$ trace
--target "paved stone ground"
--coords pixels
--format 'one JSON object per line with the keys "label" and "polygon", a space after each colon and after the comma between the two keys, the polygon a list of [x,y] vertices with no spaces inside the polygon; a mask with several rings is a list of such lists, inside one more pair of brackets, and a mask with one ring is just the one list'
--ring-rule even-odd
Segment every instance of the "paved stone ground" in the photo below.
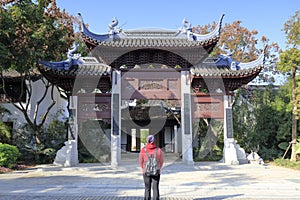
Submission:
{"label": "paved stone ground", "polygon": [[[214,162],[203,162],[197,163],[193,166],[188,166],[181,162],[165,163],[161,177],[160,187],[161,199],[166,200],[181,199],[179,200],[199,199],[300,199],[300,171],[273,166],[253,164],[235,165],[226,165],[222,163]],[[40,165],[30,169],[21,171],[17,171],[4,174],[0,174],[0,199],[19,199],[23,200],[32,199],[50,200],[55,199],[95,200],[114,199],[118,200],[125,199],[133,200],[143,199],[144,187],[141,172],[136,162],[125,162],[115,169],[109,165],[99,164],[81,164],[77,167],[65,168],[59,167],[52,165]]]}
{"label": "paved stone ground", "polygon": [[[25,197],[15,196],[10,195],[8,196],[4,196],[0,198],[9,200],[14,199],[22,200],[26,200],[30,198],[32,200],[48,200],[52,199],[59,200],[141,200],[144,198],[142,197],[135,197],[131,196],[125,197],[105,196],[90,197],[82,196],[81,197],[79,196],[72,197],[68,196],[55,196],[57,197],[51,196],[47,197],[41,196],[30,196]],[[180,197],[162,197],[161,200],[189,200],[192,198],[186,197],[188,198]]]}

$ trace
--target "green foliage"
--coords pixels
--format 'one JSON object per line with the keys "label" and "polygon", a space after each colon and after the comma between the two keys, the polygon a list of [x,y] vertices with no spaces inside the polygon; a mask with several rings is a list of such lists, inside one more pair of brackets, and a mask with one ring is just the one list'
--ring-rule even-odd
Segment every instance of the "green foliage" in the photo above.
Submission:
{"label": "green foliage", "polygon": [[15,142],[22,154],[22,160],[31,162],[42,163],[52,163],[54,160],[57,151],[63,146],[66,139],[67,133],[67,124],[66,119],[58,119],[58,116],[54,116],[54,119],[49,123],[48,127],[43,128],[40,132],[41,132],[41,144],[37,144],[35,136],[36,137],[35,133],[30,126],[26,124],[19,129],[14,131],[16,136]]}
{"label": "green foliage", "polygon": [[291,116],[289,100],[290,100],[289,92],[290,88],[288,87],[282,87],[278,90],[273,89],[271,85],[263,89],[249,90],[242,89],[238,92],[239,97],[233,108],[234,126],[235,138],[238,142],[245,150],[247,152],[256,151],[264,159],[271,160],[283,155],[289,142],[291,141]]}
{"label": "green foliage", "polygon": [[67,138],[67,128],[68,124],[67,123],[67,119],[58,119],[58,116],[56,116],[49,124],[47,128],[46,129],[44,137],[44,143],[48,146],[52,148],[57,150],[61,148],[64,144],[64,142]]}
{"label": "green foliage", "polygon": [[261,144],[261,149],[260,147],[258,154],[259,152],[259,154],[264,160],[271,161],[277,158],[282,156],[284,151],[283,151],[279,149],[275,146],[271,148],[267,148],[266,146],[262,145]]}
{"label": "green foliage", "polygon": [[12,145],[6,144],[4,144],[0,143],[0,166],[11,168],[15,165],[17,160],[20,155],[20,153],[17,147]]}
{"label": "green foliage", "polygon": [[300,137],[299,139],[298,137],[297,142],[295,146],[295,150],[296,154],[300,154]]}
{"label": "green foliage", "polygon": [[0,142],[5,143],[9,143],[11,139],[11,135],[9,127],[5,125],[6,124],[0,121]]}
{"label": "green foliage", "polygon": [[200,157],[197,155],[201,154],[201,150],[200,147],[196,148],[193,148],[193,157],[195,162],[206,161],[220,161],[222,159],[223,155],[223,148],[221,148],[216,145],[215,145],[212,150],[211,152],[213,153],[209,154],[208,154],[203,157]]}
{"label": "green foliage", "polygon": [[[31,137],[28,133],[24,134],[30,138],[35,138],[37,144],[28,143],[28,146],[36,152],[40,152],[41,149],[46,148],[40,143],[43,139],[41,135],[45,134],[45,130],[44,124],[51,109],[56,103],[53,97],[54,86],[49,82],[42,78],[44,85],[43,90],[40,90],[41,96],[37,99],[32,97],[34,93],[32,85],[34,80],[41,77],[37,69],[39,65],[39,61],[46,60],[61,60],[66,58],[66,53],[74,40],[73,22],[74,18],[56,6],[56,0],[39,0],[22,0],[18,1],[1,1],[0,14],[0,73],[11,71],[18,72],[21,79],[19,88],[25,89],[19,92],[19,97],[13,99],[15,108],[22,112],[27,123],[31,127],[26,132],[33,132]],[[22,102],[25,92],[29,100],[35,99],[37,103],[29,101]],[[38,112],[34,116],[29,116],[31,112],[29,108]],[[8,91],[4,91],[8,97],[12,97]],[[43,103],[51,98],[51,104]],[[41,105],[45,108],[42,112]],[[1,82],[5,83],[4,77]],[[22,85],[26,82],[26,86]],[[31,103],[35,103],[34,107]],[[22,144],[22,149],[25,147]]]}
{"label": "green foliage", "polygon": [[0,19],[1,26],[0,31],[0,57],[0,67],[3,69],[13,69],[21,73],[26,73],[37,66],[39,60],[51,60],[62,59],[69,46],[73,43],[73,25],[72,18],[63,11],[56,7],[55,1],[17,1],[1,6]]}
{"label": "green foliage", "polygon": [[278,158],[273,161],[275,162],[271,162],[274,164],[278,166],[280,166],[293,169],[298,170],[300,170],[300,162],[295,162],[288,160],[290,159],[284,159]]}
{"label": "green foliage", "polygon": [[254,106],[249,102],[248,101],[248,91],[243,89],[240,89],[236,95],[238,97],[233,107],[233,121],[234,137],[238,142],[245,150],[247,152],[251,152],[256,146],[257,145],[252,143],[252,139],[249,137],[254,135],[254,128],[256,124],[255,116],[254,116],[253,112]]}
{"label": "green foliage", "polygon": [[[250,30],[242,25],[242,21],[237,20],[231,23],[226,23],[222,25],[222,29],[219,42],[214,49],[210,54],[210,56],[215,57],[225,53],[222,49],[222,46],[225,44],[230,50],[234,52],[232,56],[234,60],[241,62],[249,62],[255,60],[258,56],[258,52],[260,52],[264,49],[258,49],[257,44],[258,46],[259,42],[263,44],[268,44],[264,50],[265,58],[264,63],[264,67],[262,71],[258,76],[260,81],[269,82],[274,82],[274,77],[273,75],[279,73],[276,69],[276,64],[278,57],[279,47],[277,43],[271,43],[264,35],[259,39],[257,30]],[[202,26],[197,26],[192,28],[192,31],[197,33],[204,34],[210,33],[212,31],[216,28],[217,24],[216,22],[212,22],[214,23]]]}
{"label": "green foliage", "polygon": [[286,150],[288,148],[289,144],[288,142],[282,142],[278,144],[278,147],[283,150]]}
{"label": "green foliage", "polygon": [[285,32],[287,41],[286,43],[291,46],[296,47],[300,45],[300,36],[299,38],[300,32],[300,10],[296,11],[294,15],[289,19],[285,22],[283,30]]}
{"label": "green foliage", "polygon": [[81,128],[79,133],[79,137],[78,152],[79,162],[106,162],[109,160],[110,154],[110,144],[105,134],[105,130],[110,128],[109,124],[106,123],[102,121],[90,120],[89,120],[84,123],[83,124]]}
{"label": "green foliage", "polygon": [[205,161],[219,160],[222,158],[223,150],[223,123],[217,120],[213,119],[201,119],[198,121],[193,123],[193,134],[195,137],[194,141],[195,140],[199,143],[197,144],[198,148],[193,148],[193,157],[195,161]]}
{"label": "green foliage", "polygon": [[[11,135],[9,127],[4,123],[5,122],[0,121],[0,142],[5,143],[10,143],[11,141]],[[2,116],[5,114],[11,114],[10,111],[5,108],[1,106],[0,107],[0,112]]]}
{"label": "green foliage", "polygon": [[300,65],[300,50],[297,48],[292,48],[288,49],[280,54],[280,61],[278,62],[277,69],[283,72],[289,72],[293,69],[291,68],[298,68]]}
{"label": "green foliage", "polygon": [[[284,25],[284,29],[286,36],[288,49],[280,55],[280,60],[277,64],[277,67],[280,71],[285,72],[290,76],[291,82],[291,89],[292,87],[291,96],[292,113],[291,136],[292,140],[296,140],[298,134],[297,121],[300,116],[300,93],[299,76],[297,75],[300,65],[300,52],[299,48],[300,42],[300,14],[299,16],[300,11],[297,11],[294,16],[291,17]],[[293,144],[292,149],[291,160],[295,161],[296,159],[295,147]]]}

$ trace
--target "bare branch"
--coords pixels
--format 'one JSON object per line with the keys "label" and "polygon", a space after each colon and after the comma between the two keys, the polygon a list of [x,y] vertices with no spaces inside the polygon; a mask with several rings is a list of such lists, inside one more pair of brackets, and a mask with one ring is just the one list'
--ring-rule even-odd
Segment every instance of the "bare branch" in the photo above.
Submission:
{"label": "bare branch", "polygon": [[37,119],[40,106],[40,105],[44,100],[48,92],[49,86],[50,86],[49,82],[47,83],[44,82],[45,88],[43,96],[39,99],[41,100],[38,100],[35,106],[34,119],[34,123],[37,124]]}
{"label": "bare branch", "polygon": [[26,91],[28,95],[26,96],[28,96],[28,100],[25,102],[27,102],[26,105],[26,112],[29,108],[30,102],[31,102],[32,90],[32,86],[33,85],[29,84],[27,85],[26,86]]}
{"label": "bare branch", "polygon": [[42,116],[42,120],[41,122],[38,126],[39,128],[42,127],[46,120],[48,115],[50,112],[50,111],[55,104],[56,102],[54,99],[54,87],[52,84],[51,89],[51,97],[52,103],[48,107],[43,117]]}

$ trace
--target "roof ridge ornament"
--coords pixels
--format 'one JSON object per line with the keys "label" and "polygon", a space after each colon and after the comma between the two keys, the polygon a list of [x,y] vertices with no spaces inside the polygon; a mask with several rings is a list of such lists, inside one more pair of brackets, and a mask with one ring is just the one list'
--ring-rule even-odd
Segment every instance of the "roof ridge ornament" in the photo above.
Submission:
{"label": "roof ridge ornament", "polygon": [[179,28],[179,33],[186,34],[188,39],[191,41],[204,41],[211,38],[216,37],[220,37],[222,25],[223,17],[224,19],[225,14],[222,14],[222,15],[217,25],[213,31],[207,34],[201,35],[193,32],[191,26],[191,24],[185,17],[182,22],[182,26],[183,27]]}
{"label": "roof ridge ornament", "polygon": [[113,35],[121,32],[123,30],[119,27],[117,27],[118,23],[118,21],[116,17],[114,17],[111,22],[108,26],[109,30],[109,34],[113,36]]}
{"label": "roof ridge ornament", "polygon": [[234,50],[230,50],[224,42],[221,47],[220,47],[222,51],[226,53],[225,55],[223,54],[225,56],[230,56],[231,58],[234,52]]}
{"label": "roof ridge ornament", "polygon": [[232,57],[234,52],[235,52],[234,50],[230,50],[226,45],[224,42],[220,48],[224,53],[225,51],[225,54],[221,54],[219,57],[223,59],[227,60],[227,61],[230,65],[230,69],[233,70],[238,70],[240,69],[239,62],[235,61]]}
{"label": "roof ridge ornament", "polygon": [[68,50],[67,54],[69,61],[73,59],[77,59],[76,60],[80,57],[81,57],[81,54],[79,53],[75,54],[78,50],[79,44],[76,42],[75,42],[72,47],[72,48]]}
{"label": "roof ridge ornament", "polygon": [[181,29],[183,32],[188,32],[186,31],[191,30],[191,23],[189,22],[188,21],[185,17],[182,22],[182,26],[183,25]]}
{"label": "roof ridge ornament", "polygon": [[192,41],[194,41],[197,39],[193,37],[192,29],[191,27],[191,23],[189,22],[188,21],[185,17],[182,21],[182,27],[178,30],[182,33],[186,34],[188,39]]}

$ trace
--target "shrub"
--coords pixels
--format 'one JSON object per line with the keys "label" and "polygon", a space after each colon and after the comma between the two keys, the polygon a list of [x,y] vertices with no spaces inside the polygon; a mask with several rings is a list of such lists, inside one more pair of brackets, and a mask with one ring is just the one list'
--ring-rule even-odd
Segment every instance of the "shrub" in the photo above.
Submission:
{"label": "shrub", "polygon": [[25,124],[19,128],[14,130],[14,134],[15,138],[14,142],[19,149],[22,155],[21,158],[23,162],[36,163],[51,163],[54,161],[56,153],[64,144],[67,137],[67,124],[65,118],[61,119],[59,112],[58,114],[53,116],[52,120],[49,124],[45,124],[45,126],[41,128],[40,132],[41,136],[41,143],[37,144],[36,140],[36,136],[34,130],[27,124]]}
{"label": "shrub", "polygon": [[78,152],[79,162],[108,162],[110,154],[110,144],[107,139],[105,132],[105,129],[108,129],[110,125],[103,121],[99,120],[100,121],[93,120],[89,120],[84,123],[83,123],[81,128],[79,132],[78,143]]}
{"label": "shrub", "polygon": [[4,123],[5,122],[0,121],[0,142],[5,143],[9,143],[11,139],[11,135],[9,127]]}
{"label": "shrub", "polygon": [[12,145],[6,144],[4,144],[0,143],[0,166],[11,168],[16,164],[16,161],[20,155],[20,153],[17,147]]}

